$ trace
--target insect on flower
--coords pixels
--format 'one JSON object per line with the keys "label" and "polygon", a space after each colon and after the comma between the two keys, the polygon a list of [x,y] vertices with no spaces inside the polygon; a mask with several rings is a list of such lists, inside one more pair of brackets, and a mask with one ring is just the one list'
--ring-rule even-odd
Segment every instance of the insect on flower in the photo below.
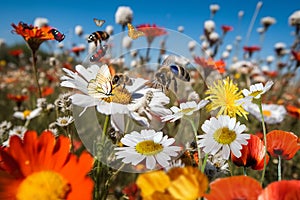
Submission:
{"label": "insect on flower", "polygon": [[59,42],[63,41],[65,37],[65,35],[58,31],[58,30],[54,28],[49,31],[49,33],[50,31],[53,35],[56,41],[57,40]]}
{"label": "insect on flower", "polygon": [[114,88],[114,86],[112,82],[112,78],[111,74],[107,65],[102,65],[97,74],[95,79],[90,80],[90,81],[88,84],[88,94],[94,97],[94,98],[101,99],[106,98],[112,96],[112,92]]}
{"label": "insect on flower", "polygon": [[101,27],[105,22],[105,20],[102,20],[95,18],[93,20],[98,27]]}
{"label": "insect on flower", "polygon": [[100,61],[101,58],[106,54],[108,47],[108,45],[103,45],[103,46],[101,45],[99,49],[90,57],[90,62],[96,62]]}
{"label": "insect on flower", "polygon": [[132,24],[128,23],[127,25],[128,29],[128,36],[133,39],[136,39],[140,37],[145,35],[145,33],[141,31],[136,30],[134,26]]}

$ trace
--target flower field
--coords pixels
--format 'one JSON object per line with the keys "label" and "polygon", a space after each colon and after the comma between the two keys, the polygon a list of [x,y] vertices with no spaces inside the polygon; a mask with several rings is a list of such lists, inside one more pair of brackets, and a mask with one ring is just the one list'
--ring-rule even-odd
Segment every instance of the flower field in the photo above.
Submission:
{"label": "flower field", "polygon": [[[218,200],[222,199],[295,200],[300,199],[300,87],[299,71],[300,61],[300,10],[293,12],[287,20],[293,32],[291,44],[275,43],[273,55],[262,57],[263,43],[272,26],[276,23],[276,19],[270,16],[262,18],[258,33],[260,37],[259,45],[243,45],[245,40],[249,40],[251,30],[244,39],[238,34],[233,44],[227,44],[225,38],[235,29],[231,25],[217,24],[213,19],[221,10],[218,4],[210,4],[210,20],[204,21],[200,38],[194,39],[185,34],[184,27],[180,25],[176,31],[156,24],[135,24],[132,9],[127,6],[119,6],[111,16],[115,21],[115,26],[121,26],[122,32],[116,34],[113,26],[106,24],[106,19],[92,18],[96,30],[86,35],[81,25],[74,27],[74,33],[83,40],[85,44],[74,44],[71,49],[64,46],[64,42],[68,35],[59,30],[45,18],[36,18],[33,24],[22,21],[11,22],[11,34],[24,39],[23,43],[7,45],[4,39],[0,41],[0,183],[0,200],[53,199],[88,199],[102,200],[127,199],[131,200],[144,199],[192,200],[197,199]],[[252,20],[256,20],[256,15],[263,3],[258,1]],[[242,10],[238,15],[239,19],[243,18]]]}

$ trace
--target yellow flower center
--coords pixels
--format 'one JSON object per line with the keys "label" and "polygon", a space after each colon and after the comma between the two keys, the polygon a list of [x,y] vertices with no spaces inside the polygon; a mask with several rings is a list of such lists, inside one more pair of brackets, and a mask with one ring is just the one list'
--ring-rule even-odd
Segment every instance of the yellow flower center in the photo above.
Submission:
{"label": "yellow flower center", "polygon": [[224,128],[221,128],[215,131],[215,132],[213,136],[216,141],[221,144],[229,144],[235,140],[236,138],[236,133],[228,128],[226,127],[222,127]]}
{"label": "yellow flower center", "polygon": [[23,115],[25,119],[26,118],[30,115],[31,111],[30,110],[27,110],[23,111]]}
{"label": "yellow flower center", "polygon": [[19,200],[23,200],[34,199],[38,200],[40,199],[47,200],[51,200],[66,199],[68,193],[71,189],[70,186],[66,180],[59,174],[53,171],[41,171],[32,174],[26,177],[26,178],[20,185],[17,191],[16,199]]}
{"label": "yellow flower center", "polygon": [[138,153],[145,155],[155,155],[162,151],[163,150],[163,146],[162,145],[151,140],[144,140],[146,141],[139,142],[136,146],[136,148],[135,148]]}
{"label": "yellow flower center", "polygon": [[112,95],[106,98],[103,98],[103,100],[109,103],[112,102],[126,105],[130,103],[132,101],[132,97],[128,90],[122,86],[117,86],[119,87],[114,88],[112,92]]}
{"label": "yellow flower center", "polygon": [[271,116],[271,111],[267,110],[263,110],[263,115],[268,117]]}
{"label": "yellow flower center", "polygon": [[61,119],[60,123],[63,124],[67,124],[69,122],[65,119]]}

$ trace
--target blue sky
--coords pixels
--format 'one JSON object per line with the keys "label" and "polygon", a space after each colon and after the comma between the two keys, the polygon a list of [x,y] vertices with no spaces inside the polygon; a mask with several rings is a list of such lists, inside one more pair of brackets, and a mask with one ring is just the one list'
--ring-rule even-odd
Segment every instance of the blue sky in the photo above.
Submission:
{"label": "blue sky", "polygon": [[[232,44],[236,36],[240,35],[245,39],[249,24],[258,1],[248,0],[249,1],[237,0],[217,0],[213,1],[207,0],[190,0],[182,1],[160,0],[128,1],[120,0],[102,1],[98,0],[82,1],[59,0],[43,1],[29,0],[27,1],[1,1],[0,24],[0,38],[4,38],[9,45],[18,42],[23,42],[21,37],[11,33],[12,28],[10,24],[23,21],[31,24],[36,17],[43,17],[48,18],[50,24],[66,34],[66,41],[79,42],[85,42],[79,40],[78,36],[74,35],[73,30],[76,25],[82,25],[86,34],[92,33],[98,29],[92,20],[94,17],[107,20],[104,26],[109,25],[113,25],[116,34],[121,31],[121,26],[115,23],[115,13],[118,6],[130,6],[134,13],[133,24],[152,23],[174,30],[181,25],[185,27],[184,33],[199,42],[199,37],[203,32],[203,25],[204,21],[210,18],[209,4],[218,4],[220,9],[214,18],[219,35],[221,25],[229,25],[234,27],[234,31],[228,33],[225,39],[225,44]],[[273,52],[273,47],[276,42],[284,42],[288,46],[292,44],[294,37],[290,34],[294,29],[288,23],[288,17],[295,11],[300,9],[300,5],[297,1],[265,0],[256,20],[248,45],[258,45],[259,41],[259,36],[256,31],[260,24],[260,18],[267,16],[274,17],[277,21],[275,25],[271,26],[266,35],[263,48],[262,53],[268,54]],[[239,27],[238,12],[242,10],[245,13]]]}

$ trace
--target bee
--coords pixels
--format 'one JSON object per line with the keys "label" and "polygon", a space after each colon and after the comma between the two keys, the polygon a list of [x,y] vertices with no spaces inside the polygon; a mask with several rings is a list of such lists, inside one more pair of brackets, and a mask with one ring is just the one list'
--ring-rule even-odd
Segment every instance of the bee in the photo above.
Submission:
{"label": "bee", "polygon": [[101,27],[105,22],[105,20],[102,20],[95,18],[93,20],[98,27]]}
{"label": "bee", "polygon": [[170,55],[163,61],[162,66],[155,74],[155,78],[153,84],[154,84],[156,88],[158,84],[162,89],[163,90],[168,90],[172,81],[173,81],[174,85],[174,89],[176,93],[177,91],[177,83],[176,78],[177,78],[183,81],[188,82],[190,81],[190,75],[188,71],[185,68],[178,64],[175,64],[175,57],[174,55]]}
{"label": "bee", "polygon": [[94,42],[96,47],[98,46],[98,41],[101,44],[102,41],[107,41],[105,40],[109,39],[110,35],[105,31],[96,31],[89,35],[88,39],[87,39],[89,43],[92,42]]}
{"label": "bee", "polygon": [[109,97],[113,95],[112,92],[114,88],[114,86],[112,82],[112,77],[109,69],[107,65],[102,65],[98,72],[97,73],[96,78],[89,81],[88,86],[88,94],[93,97],[99,99],[101,99]]}
{"label": "bee", "polygon": [[52,28],[54,29],[52,29],[48,32],[51,32],[53,35],[56,41],[57,40],[59,42],[61,42],[63,39],[64,41],[65,35],[58,31],[59,30]]}
{"label": "bee", "polygon": [[122,85],[123,83],[123,88],[125,88],[125,85],[132,85],[133,83],[133,81],[126,75],[122,73],[117,73],[113,76],[112,81],[113,85]]}
{"label": "bee", "polygon": [[136,30],[134,26],[132,24],[128,23],[127,25],[128,29],[128,36],[132,39],[137,39],[137,38],[145,35],[145,33],[141,31]]}
{"label": "bee", "polygon": [[90,57],[90,62],[96,62],[100,61],[101,58],[105,55],[108,48],[108,45],[103,45],[103,46],[101,45],[99,49],[100,50],[96,50],[98,51]]}

